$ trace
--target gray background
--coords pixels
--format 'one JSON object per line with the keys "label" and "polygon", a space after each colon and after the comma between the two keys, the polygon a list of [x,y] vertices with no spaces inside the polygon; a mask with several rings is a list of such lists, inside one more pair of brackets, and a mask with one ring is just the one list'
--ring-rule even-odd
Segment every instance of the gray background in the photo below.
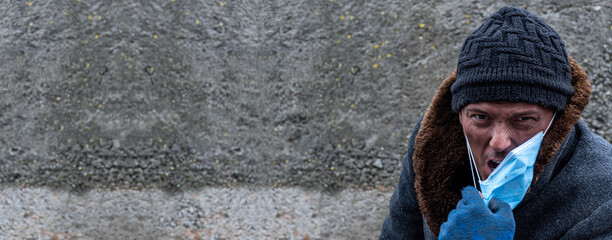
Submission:
{"label": "gray background", "polygon": [[[0,178],[2,190],[0,201],[22,220],[29,210],[44,209],[49,216],[64,216],[80,224],[53,225],[53,220],[39,220],[39,228],[95,239],[112,234],[118,238],[181,238],[162,223],[149,235],[135,234],[140,231],[111,227],[91,232],[93,222],[115,222],[94,212],[102,207],[92,202],[100,194],[111,194],[116,201],[114,217],[132,216],[134,211],[148,211],[144,218],[180,213],[177,207],[158,212],[160,205],[138,205],[142,208],[121,207],[161,198],[170,206],[179,206],[186,193],[195,194],[193,206],[214,212],[212,205],[200,205],[211,201],[240,216],[239,206],[276,206],[270,199],[302,198],[314,194],[319,200],[304,204],[315,210],[327,209],[326,214],[286,224],[273,211],[255,213],[282,227],[275,230],[256,225],[262,219],[228,217],[227,223],[214,222],[186,229],[227,229],[201,237],[212,238],[306,238],[375,238],[388,208],[388,199],[399,175],[409,132],[429,103],[439,84],[454,68],[463,39],[502,5],[523,6],[549,23],[565,41],[568,53],[584,67],[593,85],[593,96],[583,116],[594,132],[612,142],[612,69],[612,4],[608,1],[453,1],[449,2],[320,0],[316,1],[113,1],[72,0],[68,1],[2,1],[0,5]],[[57,195],[83,200],[71,210],[94,211],[81,219],[69,217],[70,210],[49,207],[48,203],[30,203],[26,200]],[[34,223],[14,220],[0,224],[3,233],[17,231]],[[231,205],[229,200],[253,195],[259,196],[244,204]],[[370,212],[345,204],[348,200],[376,208]],[[143,219],[122,219],[138,226]]]}

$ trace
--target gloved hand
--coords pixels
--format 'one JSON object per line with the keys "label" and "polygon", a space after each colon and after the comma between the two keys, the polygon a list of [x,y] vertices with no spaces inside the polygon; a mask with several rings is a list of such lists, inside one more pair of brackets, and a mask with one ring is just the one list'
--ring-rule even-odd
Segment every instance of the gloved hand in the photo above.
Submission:
{"label": "gloved hand", "polygon": [[462,195],[463,199],[458,202],[456,209],[452,210],[449,214],[447,222],[441,225],[441,230],[439,235],[439,239],[513,239],[515,228],[515,223],[511,207],[506,203],[494,197],[489,203],[489,207],[486,206],[479,193],[473,186],[467,186],[462,191]]}

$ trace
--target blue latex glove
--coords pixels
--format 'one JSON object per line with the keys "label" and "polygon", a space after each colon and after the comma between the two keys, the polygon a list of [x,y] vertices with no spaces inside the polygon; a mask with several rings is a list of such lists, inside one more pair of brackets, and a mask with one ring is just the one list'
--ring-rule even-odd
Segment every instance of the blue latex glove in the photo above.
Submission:
{"label": "blue latex glove", "polygon": [[452,210],[449,214],[447,222],[441,225],[441,230],[439,235],[439,239],[513,239],[515,228],[515,223],[511,207],[506,203],[496,198],[492,199],[487,208],[479,193],[473,186],[467,186],[462,191],[462,195],[463,199],[458,202],[456,209]]}

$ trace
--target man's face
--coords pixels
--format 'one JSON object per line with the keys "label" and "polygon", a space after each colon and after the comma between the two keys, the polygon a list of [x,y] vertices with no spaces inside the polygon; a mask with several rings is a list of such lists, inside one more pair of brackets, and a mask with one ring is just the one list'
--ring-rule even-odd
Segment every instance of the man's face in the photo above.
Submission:
{"label": "man's face", "polygon": [[548,109],[535,104],[525,103],[495,102],[482,102],[469,104],[460,110],[459,117],[463,130],[469,141],[476,165],[482,179],[486,180],[491,173],[501,162],[510,151],[528,140],[541,131],[545,131],[554,114],[553,110]]}

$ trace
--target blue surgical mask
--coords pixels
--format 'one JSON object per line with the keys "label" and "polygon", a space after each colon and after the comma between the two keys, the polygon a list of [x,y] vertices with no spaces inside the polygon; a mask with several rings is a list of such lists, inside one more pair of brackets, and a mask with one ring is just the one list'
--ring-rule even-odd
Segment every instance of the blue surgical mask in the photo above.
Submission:
{"label": "blue surgical mask", "polygon": [[[533,179],[533,167],[535,162],[545,133],[551,125],[552,119],[548,126],[544,132],[541,131],[525,142],[511,151],[503,160],[500,165],[496,167],[486,180],[481,180],[480,175],[476,169],[478,176],[481,190],[484,200],[487,205],[492,198],[497,198],[507,203],[514,209],[523,199]],[[475,168],[476,164],[473,157],[467,136],[466,139],[470,161],[470,166]],[[553,120],[556,114],[556,112],[553,116]],[[474,180],[473,170],[472,175]]]}

